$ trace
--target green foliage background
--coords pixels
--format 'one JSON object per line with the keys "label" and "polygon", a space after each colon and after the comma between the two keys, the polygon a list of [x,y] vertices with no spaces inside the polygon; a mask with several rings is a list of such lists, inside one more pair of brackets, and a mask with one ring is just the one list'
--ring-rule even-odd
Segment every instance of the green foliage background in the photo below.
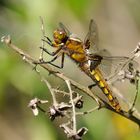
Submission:
{"label": "green foliage background", "polygon": [[[60,21],[64,23],[71,31],[79,35],[83,39],[87,32],[89,21],[93,17],[97,23],[99,32],[100,44],[101,48],[106,48],[110,50],[113,55],[126,55],[134,49],[140,39],[140,0],[105,0],[107,1],[99,0],[40,0],[36,1],[18,0],[0,0],[0,37],[4,35],[10,34],[14,43],[18,46],[27,51],[33,56],[37,58],[39,57],[39,47],[41,43],[41,32],[40,30],[41,24],[38,16],[42,16],[45,20],[47,35],[52,38],[52,33]],[[34,97],[45,98],[51,100],[50,94],[46,86],[41,83],[36,74],[32,71],[30,67],[23,62],[19,57],[8,48],[7,48],[2,44],[0,44],[0,140],[7,140],[11,139],[18,140],[51,140],[66,139],[66,138],[62,131],[58,126],[59,124],[59,120],[57,120],[52,123],[44,114],[40,114],[38,117],[34,117],[31,111],[27,106],[30,99]],[[133,123],[121,117],[106,110],[100,110],[78,119],[79,126],[86,126],[90,131],[84,136],[84,140],[102,140],[100,139],[109,140],[136,140],[140,139],[140,135],[138,127]],[[63,71],[67,75],[72,78],[83,84],[89,83],[84,78],[84,74],[79,72],[74,64],[66,58],[66,65]],[[132,102],[134,95],[134,91],[128,87],[127,90],[130,94],[123,95]],[[62,85],[59,80],[52,76],[47,77],[51,81],[52,85]],[[95,106],[94,102],[91,100],[87,104],[87,106],[91,107]],[[140,96],[136,105],[140,112]]]}

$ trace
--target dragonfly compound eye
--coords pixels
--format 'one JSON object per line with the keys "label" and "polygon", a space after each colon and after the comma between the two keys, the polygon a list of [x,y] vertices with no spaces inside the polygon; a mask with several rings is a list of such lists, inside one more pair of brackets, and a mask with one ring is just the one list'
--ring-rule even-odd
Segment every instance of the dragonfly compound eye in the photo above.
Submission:
{"label": "dragonfly compound eye", "polygon": [[59,43],[63,43],[63,41],[66,37],[66,33],[63,31],[59,30],[55,30],[53,35],[54,39],[55,42],[61,44]]}

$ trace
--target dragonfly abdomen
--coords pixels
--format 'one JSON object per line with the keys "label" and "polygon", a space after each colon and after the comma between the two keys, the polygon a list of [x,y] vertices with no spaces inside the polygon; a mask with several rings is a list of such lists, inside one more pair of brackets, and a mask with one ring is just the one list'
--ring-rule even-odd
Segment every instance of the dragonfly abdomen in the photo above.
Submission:
{"label": "dragonfly abdomen", "polygon": [[117,99],[112,94],[112,92],[107,83],[103,77],[99,69],[97,68],[96,68],[92,70],[90,70],[89,65],[86,63],[82,63],[84,64],[79,65],[82,71],[86,73],[97,85],[102,91],[104,93],[108,100],[111,106],[118,112],[120,112],[121,108]]}
{"label": "dragonfly abdomen", "polygon": [[105,80],[104,80],[102,75],[99,69],[97,68],[95,69],[91,71],[90,70],[91,77],[96,83],[98,86],[103,92],[107,98],[108,98],[109,102],[113,108],[117,111],[120,111],[121,108],[117,99],[112,94],[112,92],[109,87]]}

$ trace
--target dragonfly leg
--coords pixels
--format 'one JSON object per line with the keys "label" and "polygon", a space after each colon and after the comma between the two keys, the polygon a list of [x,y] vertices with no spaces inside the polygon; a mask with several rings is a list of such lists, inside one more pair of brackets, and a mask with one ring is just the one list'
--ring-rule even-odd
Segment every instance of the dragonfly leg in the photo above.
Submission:
{"label": "dragonfly leg", "polygon": [[61,65],[59,66],[55,64],[51,63],[54,62],[59,56],[60,55],[55,56],[52,60],[48,61],[44,61],[36,63],[35,62],[36,66],[38,64],[49,64],[55,67],[62,69],[64,66],[64,53],[62,53]]}
{"label": "dragonfly leg", "polygon": [[52,41],[49,37],[45,36],[43,36],[47,39],[42,39],[42,41],[46,42],[48,44],[53,47],[53,45]]}
{"label": "dragonfly leg", "polygon": [[[65,57],[64,53],[62,54],[61,65],[59,67],[58,65],[51,63],[51,62],[55,61],[58,57],[51,60],[52,61],[47,63],[50,64],[55,67],[62,69],[64,66],[64,55]],[[55,59],[55,60],[54,61],[54,59]]]}
{"label": "dragonfly leg", "polygon": [[[52,63],[51,64],[52,61],[48,63],[58,68],[62,69],[64,66],[64,59],[65,55],[66,54],[62,53],[61,61],[61,65],[59,66]],[[58,58],[58,57],[57,56],[57,58]],[[55,60],[56,60],[56,59],[55,58]],[[53,59],[53,61],[54,61],[54,60]]]}
{"label": "dragonfly leg", "polygon": [[97,84],[95,83],[88,86],[89,89],[93,89],[91,88],[97,86]]}
{"label": "dragonfly leg", "polygon": [[[48,54],[52,56],[55,56],[59,51],[60,53],[61,48],[62,50],[63,45],[61,43],[58,47],[58,49],[54,52],[49,52],[46,48],[42,47],[39,48],[41,49]],[[48,44],[53,47],[54,47],[54,45],[52,41],[53,40],[48,39],[50,38],[46,36],[43,36],[47,39],[42,39],[42,41],[46,42]]]}
{"label": "dragonfly leg", "polygon": [[52,56],[54,56],[59,53],[62,48],[61,45],[57,50],[53,52],[49,52],[46,48],[42,47],[39,48],[41,49],[48,54]]}

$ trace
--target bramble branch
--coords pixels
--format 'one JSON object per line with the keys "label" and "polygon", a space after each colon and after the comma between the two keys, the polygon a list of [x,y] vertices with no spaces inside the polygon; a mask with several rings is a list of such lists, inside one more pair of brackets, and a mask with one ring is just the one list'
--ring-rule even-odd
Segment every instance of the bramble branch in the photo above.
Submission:
{"label": "bramble branch", "polygon": [[[85,94],[89,96],[96,101],[99,106],[99,108],[105,108],[112,111],[117,113],[126,118],[134,122],[140,126],[140,114],[136,109],[132,112],[127,112],[123,110],[120,111],[122,112],[117,112],[106,102],[102,99],[96,95],[90,90],[86,87],[65,76],[65,75],[61,73],[55,69],[54,68],[52,69],[49,65],[45,64],[39,64],[39,66],[40,66],[46,70],[50,73],[59,78],[65,81],[69,81],[72,86],[80,90],[85,93]],[[35,59],[32,57],[27,53],[20,49],[15,45],[12,42],[10,36],[5,36],[7,37],[2,37],[1,41],[7,45],[5,46],[7,46],[12,49],[23,58],[23,60],[27,62],[29,64],[34,67],[39,61],[40,63],[40,61]],[[45,78],[42,78],[42,76],[40,76],[42,81],[45,83]],[[36,72],[38,73],[37,70]]]}

